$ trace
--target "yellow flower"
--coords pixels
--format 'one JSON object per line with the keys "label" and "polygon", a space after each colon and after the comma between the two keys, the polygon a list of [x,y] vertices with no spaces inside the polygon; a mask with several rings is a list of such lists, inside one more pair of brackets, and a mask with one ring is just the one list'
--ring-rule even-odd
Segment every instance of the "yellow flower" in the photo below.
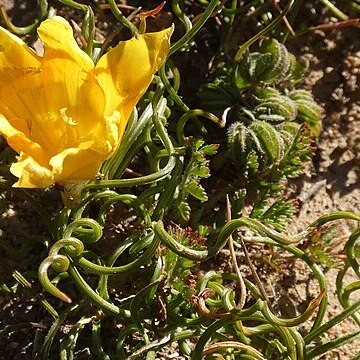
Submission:
{"label": "yellow flower", "polygon": [[95,66],[90,57],[79,48],[73,36],[72,28],[65,19],[57,16],[43,22],[38,29],[38,34],[44,45],[44,55],[40,58],[17,37],[0,27],[0,133],[6,137],[8,143],[19,155],[16,163],[12,164],[10,171],[19,179],[13,186],[30,188],[46,187],[56,182],[67,182],[92,179],[97,173],[102,163],[112,155],[118,146],[133,108],[152,81],[153,75],[164,62],[168,53],[172,28],[154,33],[143,34],[121,43],[100,58]]}

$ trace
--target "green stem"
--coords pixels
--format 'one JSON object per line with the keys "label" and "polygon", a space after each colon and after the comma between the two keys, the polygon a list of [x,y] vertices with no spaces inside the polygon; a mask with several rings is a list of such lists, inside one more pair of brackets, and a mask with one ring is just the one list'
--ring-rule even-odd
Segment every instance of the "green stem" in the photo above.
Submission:
{"label": "green stem", "polygon": [[92,9],[89,5],[88,7],[85,16],[83,20],[82,29],[82,36],[85,38],[86,42],[86,52],[92,59],[93,57],[94,40],[95,32],[95,27],[94,14]]}
{"label": "green stem", "polygon": [[63,238],[71,238],[72,234],[75,232],[77,236],[81,236],[81,240],[87,243],[96,243],[102,237],[103,233],[102,228],[98,222],[93,219],[89,218],[81,218],[74,221],[68,225],[64,232]]}
{"label": "green stem", "polygon": [[[0,14],[4,21],[8,29],[13,33],[19,35],[26,35],[34,32],[36,29],[40,24],[43,19],[41,18],[37,20],[32,24],[24,27],[19,27],[13,24],[8,15],[4,4],[2,0],[0,3]],[[46,4],[42,4],[41,7],[41,14],[44,10],[44,5]]]}
{"label": "green stem", "polygon": [[44,343],[41,349],[40,353],[37,358],[45,360],[49,359],[50,352],[53,341],[57,333],[62,325],[69,315],[75,312],[79,309],[79,305],[75,305],[68,308],[53,322],[47,335],[46,336]]}
{"label": "green stem", "polygon": [[68,269],[69,274],[78,287],[82,290],[86,297],[92,301],[98,306],[105,311],[116,315],[121,314],[121,316],[126,318],[129,317],[129,313],[124,310],[105,300],[96,293],[86,282],[81,276],[77,269],[71,264]]}
{"label": "green stem", "polygon": [[80,333],[86,325],[92,322],[94,318],[90,317],[86,317],[84,316],[74,325],[73,325],[67,337],[63,339],[60,343],[60,351],[59,349],[60,360],[73,360],[74,358],[74,351],[76,344],[78,338]]}
{"label": "green stem", "polygon": [[260,38],[263,36],[275,27],[281,22],[283,18],[288,12],[292,6],[295,0],[290,0],[279,15],[266,27],[262,30],[257,33],[256,35],[247,41],[240,47],[235,56],[235,61],[239,62],[242,58],[246,50],[254,43]]}
{"label": "green stem", "polygon": [[86,13],[88,10],[88,6],[83,4],[77,3],[76,1],[70,0],[59,0],[59,2],[63,4],[78,10],[82,11]]}
{"label": "green stem", "polygon": [[325,6],[337,17],[342,20],[347,20],[349,17],[339,9],[331,2],[328,0],[320,0],[321,3]]}
{"label": "green stem", "polygon": [[177,160],[173,171],[172,171],[170,179],[166,182],[166,186],[162,190],[162,191],[152,215],[153,222],[162,219],[170,208],[173,206],[175,193],[180,179],[183,167],[183,161]]}
{"label": "green stem", "polygon": [[64,247],[68,253],[74,256],[79,256],[83,252],[84,248],[83,243],[79,240],[75,238],[69,237],[68,238],[59,240],[50,248],[48,256],[40,265],[38,271],[39,276],[39,280],[41,284],[48,292],[64,301],[65,302],[70,303],[73,301],[67,295],[62,292],[49,280],[48,275],[48,270],[50,266],[57,272],[65,272],[69,269],[70,261],[67,256],[61,255],[60,256],[59,251]]}
{"label": "green stem", "polygon": [[134,24],[125,17],[119,9],[115,2],[115,0],[108,0],[108,3],[112,12],[116,19],[129,29],[131,32],[132,36],[138,36],[138,30]]}
{"label": "green stem", "polygon": [[[117,188],[120,187],[129,187],[143,185],[153,183],[159,181],[163,179],[170,174],[174,167],[176,163],[174,155],[175,151],[171,141],[161,121],[156,116],[156,120],[154,117],[154,124],[160,138],[167,152],[169,158],[168,162],[165,167],[154,173],[137,178],[133,179],[105,180],[97,180],[89,183],[84,187],[83,192],[84,193],[91,189]],[[158,104],[163,102],[161,98],[156,107],[158,110]]]}
{"label": "green stem", "polygon": [[162,242],[172,251],[180,256],[184,257],[191,260],[200,261],[205,260],[208,256],[209,252],[206,250],[195,250],[187,247],[183,245],[177,241],[170,235],[168,233],[164,228],[163,222],[160,220],[153,225],[153,229],[157,238]]}
{"label": "green stem", "polygon": [[293,328],[288,328],[288,330],[295,342],[297,350],[296,355],[297,353],[297,360],[304,360],[305,358],[305,343],[302,336],[298,331]]}
{"label": "green stem", "polygon": [[102,346],[100,329],[101,331],[101,321],[99,320],[97,321],[93,321],[92,326],[92,339],[94,352],[97,356],[99,359],[106,360],[110,360],[110,356],[106,354]]}
{"label": "green stem", "polygon": [[169,67],[173,76],[172,82],[173,80],[173,87],[176,92],[179,90],[181,81],[180,76],[181,78],[180,72],[179,70],[171,59],[168,59],[167,64]]}
{"label": "green stem", "polygon": [[358,301],[337,315],[331,318],[329,321],[310,332],[308,335],[304,337],[305,343],[309,344],[310,342],[320,335],[325,333],[326,332],[331,328],[356,312],[360,310],[360,301]]}
{"label": "green stem", "polygon": [[[125,132],[124,136],[118,149],[112,158],[105,163],[102,170],[105,176],[105,179],[115,179],[120,177],[123,171],[132,159],[133,158],[128,156],[129,152],[133,153],[133,147],[137,148],[142,147],[144,140],[142,136],[146,127],[150,124],[153,113],[152,104],[149,104],[145,109],[139,118],[137,118],[137,113],[135,110],[131,116],[131,121]],[[156,110],[160,116],[163,116],[166,110],[167,102],[165,98],[161,98],[157,105]],[[123,160],[128,159],[127,162]]]}
{"label": "green stem", "polygon": [[188,32],[174,44],[170,47],[169,57],[173,54],[180,49],[192,39],[195,35],[203,26],[212,14],[216,7],[219,1],[220,0],[211,0],[209,4],[202,15]]}
{"label": "green stem", "polygon": [[47,272],[50,266],[56,263],[58,267],[60,263],[64,268],[66,272],[70,264],[69,260],[66,256],[60,255],[55,256],[48,256],[40,265],[38,270],[39,276],[39,280],[44,289],[51,294],[56,297],[67,303],[72,303],[71,298],[61,291],[49,280]]}
{"label": "green stem", "polygon": [[144,118],[147,122],[150,118],[152,109],[150,105],[148,105],[143,112],[140,120],[138,117],[138,112],[135,106],[129,118],[125,131],[120,144],[113,156],[102,165],[101,172],[104,176],[104,179],[113,179],[115,173],[119,167],[119,164],[121,164],[129,146],[128,143],[133,144],[140,135],[146,123],[142,124]]}
{"label": "green stem", "polygon": [[[198,340],[192,355],[193,360],[203,360],[203,351],[206,345],[210,339],[218,334],[217,331],[222,328],[226,328],[230,326],[235,326],[237,319],[224,319],[218,320],[212,323],[203,333]],[[294,352],[294,341],[288,329],[279,327],[274,325],[271,330],[278,332],[286,344],[286,348],[293,353],[288,355],[290,355],[290,359],[296,359],[296,355]],[[254,314],[253,316],[246,317],[242,320],[249,320],[253,321],[262,322],[266,321],[262,316],[258,316]]]}
{"label": "green stem", "polygon": [[120,195],[112,196],[104,202],[100,209],[98,216],[98,221],[101,226],[105,226],[106,218],[108,216],[111,205],[120,201],[125,204],[134,209],[139,217],[144,220],[146,226],[151,226],[151,219],[148,211],[145,206],[135,195],[125,194]]}
{"label": "green stem", "polygon": [[145,360],[156,360],[156,354],[154,350],[152,350],[160,347],[160,348],[171,341],[171,336],[172,335],[168,334],[164,336],[161,339],[150,342],[142,347],[138,350],[134,351],[131,355],[126,358],[126,360],[131,360],[144,359],[144,355],[146,352],[146,356]]}
{"label": "green stem", "polygon": [[[345,287],[343,287],[343,281],[348,269],[349,269],[349,265],[350,264],[346,263],[343,269],[339,271],[336,280],[336,285],[337,295],[340,302],[344,309],[349,307],[351,305],[349,301],[350,294],[354,291],[358,290],[360,287],[360,280],[356,281],[357,282],[352,283]],[[352,316],[355,322],[360,326],[360,314],[356,312]]]}
{"label": "green stem", "polygon": [[164,179],[170,174],[174,167],[176,163],[174,156],[170,156],[169,160],[165,167],[158,171],[158,172],[143,176],[138,178],[132,179],[107,180],[101,180],[89,182],[84,188],[83,191],[86,192],[89,190],[94,189],[123,188],[126,187],[133,187],[137,186],[150,184]]}
{"label": "green stem", "polygon": [[355,251],[355,246],[357,242],[360,242],[360,228],[359,228],[353,232],[350,236],[348,241],[346,242],[345,247],[345,251],[350,265],[358,277],[360,278],[360,266]]}
{"label": "green stem", "polygon": [[144,337],[145,342],[148,341],[148,337],[146,336],[144,327],[141,321],[139,316],[140,314],[140,303],[146,298],[146,294],[151,291],[154,287],[156,287],[165,279],[165,275],[163,273],[159,278],[153,281],[152,282],[141,289],[132,300],[130,306],[130,311],[132,319],[140,332],[145,338]]}
{"label": "green stem", "polygon": [[[320,217],[311,224],[302,232],[301,232],[294,237],[295,241],[299,241],[303,238],[311,233],[312,231],[328,222],[336,220],[343,219],[356,220],[354,221],[360,222],[360,215],[350,212],[340,211],[338,212],[334,212],[324,215]],[[354,236],[358,236],[360,235],[356,235]]]}
{"label": "green stem", "polygon": [[[312,261],[303,251],[292,245],[285,244],[279,243],[271,239],[262,237],[262,238],[257,237],[253,238],[249,238],[245,237],[244,240],[253,242],[258,243],[263,243],[283,248],[285,250],[290,252],[298,258],[304,261],[310,268],[314,274],[319,284],[320,290],[322,292],[327,290],[326,278],[319,266]],[[318,313],[315,321],[312,328],[312,331],[319,327],[325,315],[327,304],[327,296],[324,296],[321,301],[319,307]],[[238,247],[241,247],[240,243]]]}
{"label": "green stem", "polygon": [[276,316],[269,310],[268,303],[264,302],[261,310],[265,318],[271,323],[278,326],[287,327],[292,327],[297,326],[303,323],[310,318],[310,317],[316,310],[325,294],[325,291],[322,291],[319,296],[312,300],[309,304],[305,311],[300,315],[296,317],[289,319],[283,319]]}
{"label": "green stem", "polygon": [[179,107],[182,111],[187,112],[190,108],[185,104],[177,93],[177,92],[171,84],[167,77],[166,72],[166,65],[165,65],[160,68],[160,69],[158,73],[161,79],[161,80],[165,87],[167,91],[170,95],[171,97]]}
{"label": "green stem", "polygon": [[90,261],[83,257],[76,260],[79,265],[85,270],[92,274],[103,275],[108,275],[119,274],[127,272],[132,270],[137,269],[149,262],[149,261],[155,253],[157,249],[160,242],[157,238],[155,238],[145,252],[135,260],[125,265],[120,266],[116,267],[112,266],[102,266],[94,263]]}
{"label": "green stem", "polygon": [[349,343],[355,342],[356,340],[360,339],[360,331],[358,331],[351,334],[348,334],[335,339],[322,345],[318,345],[307,352],[306,357],[307,360],[316,357],[329,353],[332,350],[336,349]]}
{"label": "green stem", "polygon": [[241,7],[237,7],[237,1],[233,0],[230,8],[223,8],[221,12],[222,14],[227,15],[230,17],[230,24],[232,23],[233,17],[233,16],[246,13],[253,7],[255,7],[258,3],[259,2],[258,0],[254,0],[242,5]]}
{"label": "green stem", "polygon": [[213,114],[200,109],[194,109],[188,111],[180,117],[180,118],[177,124],[177,128],[176,131],[179,144],[180,145],[184,145],[185,141],[184,130],[185,125],[187,121],[198,116],[201,116],[206,118],[212,121],[216,124],[221,128],[225,128],[225,122],[223,121]]}
{"label": "green stem", "polygon": [[185,28],[185,31],[186,33],[190,31],[192,27],[192,25],[191,21],[182,10],[180,6],[180,0],[173,0],[172,3],[172,8],[174,13],[179,19],[183,24]]}
{"label": "green stem", "polygon": [[43,20],[46,16],[48,11],[48,1],[46,0],[39,0],[40,12],[41,17]]}
{"label": "green stem", "polygon": [[[90,205],[90,204],[95,202],[101,199],[101,200],[105,201],[110,198],[115,197],[119,195],[118,193],[112,190],[102,190],[104,191],[99,191],[95,193],[91,193],[80,202],[76,208],[72,209],[72,217],[74,220],[78,220],[82,218],[83,214],[85,211]],[[66,223],[68,219],[63,219],[63,223],[67,224]],[[100,223],[102,219],[99,215],[99,223]],[[62,234],[66,230],[63,230]]]}
{"label": "green stem", "polygon": [[239,350],[242,352],[245,352],[251,355],[251,359],[258,360],[266,360],[258,350],[251,346],[243,344],[244,343],[233,341],[221,341],[207,346],[202,353],[203,358],[208,355],[221,350],[227,350],[231,348]]}

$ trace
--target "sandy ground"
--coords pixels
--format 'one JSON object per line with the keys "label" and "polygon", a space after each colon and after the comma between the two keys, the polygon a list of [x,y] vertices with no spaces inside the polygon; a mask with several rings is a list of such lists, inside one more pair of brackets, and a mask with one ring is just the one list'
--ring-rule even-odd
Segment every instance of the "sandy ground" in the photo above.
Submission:
{"label": "sandy ground", "polygon": [[[318,149],[312,165],[308,169],[292,186],[294,197],[301,198],[302,206],[296,219],[290,227],[292,232],[302,229],[319,216],[327,212],[343,210],[360,213],[360,187],[359,183],[360,165],[360,54],[359,29],[345,29],[340,32],[331,31],[326,33],[318,32],[297,43],[289,41],[294,50],[309,59],[311,71],[306,80],[306,87],[312,90],[315,97],[325,109],[324,128],[318,143]],[[31,359],[41,342],[41,337],[47,330],[51,321],[43,310],[37,305],[36,290],[28,289],[16,298],[0,297],[0,359]],[[316,294],[316,283],[310,282],[312,288],[308,289],[309,273],[302,263],[296,263],[293,269],[292,281],[296,283],[296,288],[290,287],[275,278],[274,290],[284,292],[286,297],[292,301],[295,307],[308,300],[308,296]],[[29,218],[38,219],[36,214],[17,217],[15,210],[10,210],[1,220],[0,229],[15,233],[31,233],[35,226],[26,222]],[[329,287],[330,306],[327,317],[332,317],[342,309],[336,298],[335,280],[338,269],[334,267],[326,271]],[[320,358],[347,360],[359,353],[360,340]],[[357,225],[353,222],[344,221],[339,223],[339,236],[335,243],[340,259],[342,247],[346,238]],[[357,328],[350,318],[331,330],[330,338],[336,338]],[[27,260],[32,263],[37,262],[44,257],[43,248],[36,255]],[[1,337],[1,332],[9,326],[15,326],[7,338]],[[171,355],[162,355],[162,359],[173,359],[175,352]],[[355,281],[354,275],[349,274],[346,281]],[[360,299],[359,292],[354,294],[353,300]],[[6,5],[11,8],[12,1],[7,0]],[[7,263],[1,265],[5,268],[15,262]]]}

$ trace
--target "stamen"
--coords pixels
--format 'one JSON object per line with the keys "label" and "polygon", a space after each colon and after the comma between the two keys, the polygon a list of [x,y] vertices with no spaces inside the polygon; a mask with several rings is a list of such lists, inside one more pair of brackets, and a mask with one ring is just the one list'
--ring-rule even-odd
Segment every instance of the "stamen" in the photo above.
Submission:
{"label": "stamen", "polygon": [[64,121],[69,125],[73,126],[78,124],[73,118],[66,115],[67,108],[65,107],[60,109],[60,114]]}

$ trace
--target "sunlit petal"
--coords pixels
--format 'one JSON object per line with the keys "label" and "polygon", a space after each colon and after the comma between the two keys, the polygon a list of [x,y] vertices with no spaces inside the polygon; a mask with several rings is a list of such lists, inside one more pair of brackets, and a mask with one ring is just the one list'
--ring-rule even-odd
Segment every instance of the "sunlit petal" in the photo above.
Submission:
{"label": "sunlit petal", "polygon": [[40,188],[47,187],[54,183],[54,177],[51,171],[47,168],[42,166],[31,157],[21,152],[17,162],[11,165],[10,170],[12,174],[20,179],[13,185],[14,187],[35,188]]}
{"label": "sunlit petal", "polygon": [[[75,146],[78,137],[89,137],[94,127],[102,119],[105,103],[105,98],[104,93],[95,80],[93,76],[94,64],[90,57],[79,48],[73,36],[73,32],[69,23],[63,18],[57,16],[43,22],[38,29],[39,38],[43,41],[45,47],[42,67],[43,71],[43,85],[45,89],[52,89],[44,94],[46,100],[47,108],[54,116],[53,121],[58,123],[65,137],[67,147]],[[35,134],[41,133],[44,129],[40,125]]]}
{"label": "sunlit petal", "polygon": [[0,133],[5,136],[9,145],[18,153],[22,152],[28,154],[38,162],[44,166],[46,166],[47,162],[47,158],[42,148],[39,144],[35,143],[28,138],[25,134],[13,127],[4,116],[0,115]]}
{"label": "sunlit petal", "polygon": [[84,148],[71,148],[67,149],[50,159],[50,165],[52,168],[52,172],[54,175],[55,181],[62,182],[69,180],[87,180],[93,178],[98,172],[104,159],[104,157],[100,154],[91,150],[92,142],[87,144],[82,144]]}
{"label": "sunlit petal", "polygon": [[127,121],[135,105],[145,92],[152,80],[154,73],[162,66],[166,59],[169,49],[169,40],[173,31],[172,27],[159,32],[143,34],[121,43],[100,58],[96,66],[96,77],[107,96],[105,113],[110,114],[115,109],[120,110],[122,121]]}
{"label": "sunlit petal", "polygon": [[34,103],[33,90],[38,86],[41,75],[41,61],[32,50],[27,47],[22,40],[0,27],[0,113],[3,115],[12,123],[12,119],[23,119],[22,123],[18,122],[16,125],[22,127],[17,129],[26,134],[28,134],[32,119],[37,115],[37,108]]}

